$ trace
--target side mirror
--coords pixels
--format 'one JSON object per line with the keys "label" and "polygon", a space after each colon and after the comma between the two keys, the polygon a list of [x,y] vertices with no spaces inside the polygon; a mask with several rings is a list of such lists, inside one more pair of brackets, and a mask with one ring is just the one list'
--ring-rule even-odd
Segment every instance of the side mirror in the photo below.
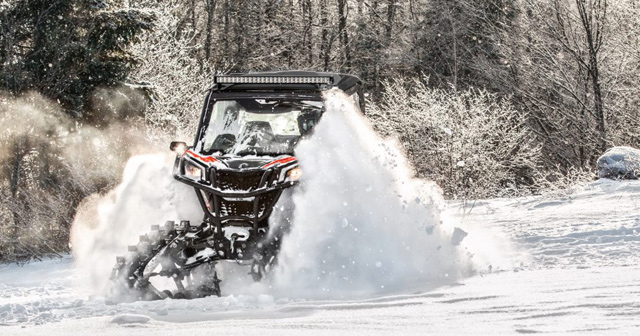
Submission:
{"label": "side mirror", "polygon": [[169,149],[172,151],[180,154],[185,152],[187,149],[188,148],[186,143],[185,142],[177,141],[172,141],[170,144]]}

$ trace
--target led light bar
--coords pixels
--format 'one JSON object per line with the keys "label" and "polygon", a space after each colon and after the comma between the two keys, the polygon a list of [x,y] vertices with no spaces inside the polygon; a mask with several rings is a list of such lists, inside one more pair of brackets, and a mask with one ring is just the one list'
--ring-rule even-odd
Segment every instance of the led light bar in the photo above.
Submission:
{"label": "led light bar", "polygon": [[332,78],[328,76],[215,76],[215,83],[222,84],[332,84]]}

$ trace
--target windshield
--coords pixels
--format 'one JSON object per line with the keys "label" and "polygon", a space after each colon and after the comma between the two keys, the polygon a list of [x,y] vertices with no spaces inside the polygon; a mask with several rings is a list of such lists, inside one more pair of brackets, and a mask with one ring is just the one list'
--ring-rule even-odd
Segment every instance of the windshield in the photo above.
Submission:
{"label": "windshield", "polygon": [[260,155],[270,155],[291,154],[300,137],[310,132],[318,121],[322,113],[323,105],[322,101],[259,99],[236,99],[234,100],[219,100],[213,105],[207,127],[201,140],[202,150],[205,153],[221,152],[225,154],[245,155],[249,154]]}

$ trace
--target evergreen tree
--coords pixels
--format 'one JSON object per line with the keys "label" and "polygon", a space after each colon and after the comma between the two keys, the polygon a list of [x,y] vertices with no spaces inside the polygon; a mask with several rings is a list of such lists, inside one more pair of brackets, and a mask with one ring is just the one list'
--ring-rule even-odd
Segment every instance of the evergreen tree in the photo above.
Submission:
{"label": "evergreen tree", "polygon": [[91,93],[98,87],[114,86],[126,79],[128,74],[137,63],[137,59],[126,50],[141,32],[152,28],[154,17],[152,13],[142,10],[126,8],[114,1],[102,0],[19,0],[9,7],[1,10],[2,23],[0,29],[0,88],[16,94],[34,90],[60,102],[66,110],[77,116],[82,115],[86,103]]}

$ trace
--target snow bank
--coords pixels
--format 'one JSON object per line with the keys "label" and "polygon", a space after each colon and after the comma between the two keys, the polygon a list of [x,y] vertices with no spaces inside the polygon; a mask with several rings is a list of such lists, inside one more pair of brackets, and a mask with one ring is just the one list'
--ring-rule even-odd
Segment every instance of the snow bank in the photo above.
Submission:
{"label": "snow bank", "polygon": [[630,147],[618,146],[608,149],[598,160],[598,176],[601,178],[624,179],[638,179],[640,172],[640,150]]}
{"label": "snow bank", "polygon": [[452,237],[453,228],[442,223],[440,212],[443,202],[439,188],[433,183],[412,178],[412,172],[404,156],[395,144],[378,138],[365,119],[347,96],[337,90],[326,94],[326,112],[311,138],[299,143],[296,154],[304,170],[301,186],[294,193],[295,212],[292,232],[285,239],[280,258],[280,269],[274,279],[275,285],[293,295],[337,297],[349,297],[405,289],[416,286],[448,282],[470,273],[472,269],[471,257],[458,245],[460,236]]}

